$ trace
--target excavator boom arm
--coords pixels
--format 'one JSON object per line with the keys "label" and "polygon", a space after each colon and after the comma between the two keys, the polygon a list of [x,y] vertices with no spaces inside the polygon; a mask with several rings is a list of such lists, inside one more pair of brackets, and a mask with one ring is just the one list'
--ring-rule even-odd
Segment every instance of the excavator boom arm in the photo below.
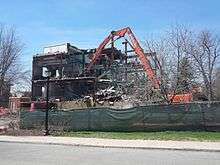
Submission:
{"label": "excavator boom arm", "polygon": [[87,68],[87,70],[90,70],[95,63],[97,59],[101,56],[101,53],[102,51],[109,42],[114,39],[115,36],[122,37],[124,37],[126,33],[131,41],[132,47],[139,58],[141,63],[142,63],[144,71],[145,71],[148,77],[152,82],[155,88],[159,88],[160,83],[156,77],[154,72],[151,66],[150,61],[147,56],[145,56],[144,52],[140,45],[138,41],[129,27],[116,31],[112,31],[110,35],[102,42],[96,50],[97,51],[93,54],[92,59]]}

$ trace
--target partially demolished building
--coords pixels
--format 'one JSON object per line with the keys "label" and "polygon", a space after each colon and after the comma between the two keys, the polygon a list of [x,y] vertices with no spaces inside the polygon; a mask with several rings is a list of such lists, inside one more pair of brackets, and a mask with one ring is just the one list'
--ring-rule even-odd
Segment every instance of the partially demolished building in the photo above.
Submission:
{"label": "partially demolished building", "polygon": [[[107,48],[102,51],[102,57],[97,60],[95,67],[89,74],[85,71],[87,66],[91,60],[91,56],[95,51],[95,49],[80,49],[67,43],[65,44],[52,46],[44,48],[43,54],[38,54],[33,57],[32,80],[32,100],[35,101],[41,98],[45,97],[46,86],[47,78],[43,76],[46,69],[50,73],[49,88],[49,95],[51,99],[58,99],[62,101],[67,101],[78,99],[88,95],[92,96],[97,95],[97,97],[104,97],[105,93],[115,93],[116,91],[111,89],[119,87],[127,82],[129,78],[129,74],[141,74],[145,75],[139,61],[137,60],[137,56],[133,55],[127,55],[130,53],[127,50],[126,46],[124,51],[117,50],[115,47]],[[118,94],[116,94],[113,100],[119,98]],[[123,92],[121,89],[120,96]]]}
{"label": "partially demolished building", "polygon": [[89,52],[88,50],[83,50],[73,46],[68,43],[67,44],[57,45],[49,47],[44,48],[43,54],[38,54],[33,57],[32,80],[32,100],[36,100],[44,96],[46,88],[45,84],[47,79],[44,75],[46,70],[50,73],[49,94],[51,98],[66,100],[76,99],[82,97],[82,96],[92,92],[94,88],[95,77],[83,76],[83,71],[88,60],[88,56]]}
{"label": "partially demolished building", "polygon": [[[33,57],[32,92],[32,100],[35,101],[45,97],[49,88],[49,95],[51,100],[52,99],[63,101],[70,101],[85,97],[86,96],[92,97],[98,103],[106,100],[112,102],[122,99],[122,96],[128,96],[128,95],[138,97],[142,96],[141,99],[152,97],[152,87],[159,89],[159,83],[156,77],[156,64],[151,61],[154,53],[145,53],[129,27],[116,31],[112,31],[96,49],[80,49],[67,43],[65,44],[52,46],[44,48],[43,54],[38,54]],[[115,47],[119,45],[115,42],[122,38],[125,40],[121,43],[120,50]],[[44,75],[46,70],[50,74],[49,79]],[[135,91],[138,91],[137,95],[135,96]],[[46,89],[49,83],[49,87]],[[144,88],[140,88],[141,85]]]}

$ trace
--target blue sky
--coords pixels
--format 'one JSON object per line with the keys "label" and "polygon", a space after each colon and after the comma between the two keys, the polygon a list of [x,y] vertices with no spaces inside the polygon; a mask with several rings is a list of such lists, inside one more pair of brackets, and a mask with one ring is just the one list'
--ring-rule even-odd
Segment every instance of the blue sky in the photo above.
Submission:
{"label": "blue sky", "polygon": [[185,24],[195,29],[209,29],[219,34],[220,34],[220,0],[132,0],[83,0],[35,0],[37,1],[24,0],[2,1],[0,7],[0,14],[1,12],[0,23],[16,27],[17,30],[21,39],[25,44],[24,55],[22,59],[27,67],[31,68],[31,61],[34,54],[41,52],[44,46],[68,42],[80,48],[92,48],[97,47],[100,42],[105,38],[110,31],[124,27],[130,26],[140,41],[145,39],[152,34],[157,35],[174,24]]}

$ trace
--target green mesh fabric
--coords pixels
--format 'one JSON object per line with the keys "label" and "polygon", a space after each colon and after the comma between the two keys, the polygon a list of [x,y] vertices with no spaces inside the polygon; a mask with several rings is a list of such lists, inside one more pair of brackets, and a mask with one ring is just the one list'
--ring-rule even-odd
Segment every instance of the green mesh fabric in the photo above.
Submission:
{"label": "green mesh fabric", "polygon": [[[215,102],[210,104],[206,103],[192,103],[186,104],[164,105],[155,105],[135,107],[134,108],[119,110],[108,108],[92,108],[72,110],[65,111],[63,110],[50,110],[49,115],[49,125],[50,129],[56,130],[81,131],[86,130],[109,131],[150,131],[173,130],[220,130],[220,102]],[[39,109],[33,112],[28,112],[22,109],[20,115],[20,119],[21,128],[29,129],[34,128],[43,129],[44,127],[45,112]]]}

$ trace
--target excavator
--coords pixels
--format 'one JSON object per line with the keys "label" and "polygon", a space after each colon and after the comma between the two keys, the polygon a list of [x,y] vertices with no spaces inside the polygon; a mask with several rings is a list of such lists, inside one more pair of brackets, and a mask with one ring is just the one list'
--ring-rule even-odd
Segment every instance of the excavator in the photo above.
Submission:
{"label": "excavator", "polygon": [[[127,27],[116,31],[112,31],[96,49],[95,53],[92,54],[90,62],[87,67],[86,70],[89,72],[93,67],[98,59],[101,57],[102,53],[102,52],[108,44],[112,44],[117,40],[121,38],[124,38],[125,40],[133,50],[139,59],[143,67],[143,69],[147,75],[147,76],[152,83],[154,88],[157,89],[161,90],[161,83],[159,79],[157,78],[155,73],[151,65],[150,61],[150,57],[145,55],[145,54],[138,41],[132,31],[129,27]],[[193,97],[192,98],[192,93],[188,93],[184,94],[180,94],[172,95],[173,94],[168,95],[168,99],[170,99],[169,101],[173,103],[188,102],[192,101]],[[128,37],[128,39],[124,37],[127,35]]]}

